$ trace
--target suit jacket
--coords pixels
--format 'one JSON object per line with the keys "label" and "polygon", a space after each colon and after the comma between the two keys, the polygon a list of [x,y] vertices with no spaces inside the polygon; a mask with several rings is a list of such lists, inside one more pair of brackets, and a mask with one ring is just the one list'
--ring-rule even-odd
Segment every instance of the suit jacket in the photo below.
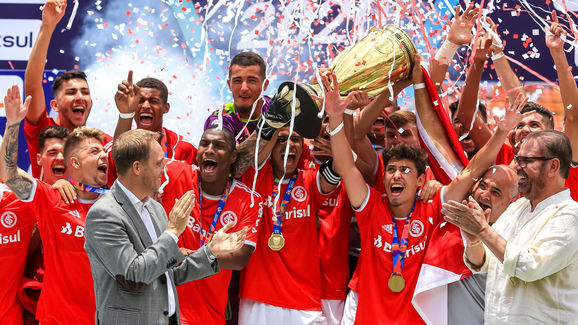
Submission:
{"label": "suit jacket", "polygon": [[[148,209],[158,237],[157,241],[153,243],[143,221],[123,190],[115,183],[110,190],[94,204],[87,214],[85,232],[85,249],[90,260],[96,297],[96,311],[95,320],[96,324],[133,324],[137,325],[154,324],[169,324],[167,285],[172,286],[175,297],[177,319],[179,315],[177,292],[175,286],[191,280],[199,279],[217,273],[219,269],[216,261],[211,262],[208,257],[206,245],[187,257],[182,254],[172,236],[164,232],[168,223],[168,218],[162,206],[152,199]],[[171,282],[167,283],[165,273],[168,272]]]}

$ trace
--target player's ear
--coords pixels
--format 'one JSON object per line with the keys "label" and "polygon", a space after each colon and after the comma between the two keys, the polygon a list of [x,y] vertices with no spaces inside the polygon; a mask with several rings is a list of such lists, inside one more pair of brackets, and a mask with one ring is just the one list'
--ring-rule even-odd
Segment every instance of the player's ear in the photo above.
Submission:
{"label": "player's ear", "polygon": [[59,109],[57,101],[54,99],[53,98],[50,102],[50,105],[51,109],[58,113],[59,111]]}
{"label": "player's ear", "polygon": [[78,158],[74,156],[72,156],[71,158],[70,156],[70,161],[72,166],[77,169],[81,168],[80,167],[80,162]]}
{"label": "player's ear", "polygon": [[417,183],[418,187],[422,187],[424,185],[425,181],[425,173],[418,176]]}
{"label": "player's ear", "polygon": [[142,170],[142,166],[140,162],[141,161],[134,161],[132,165],[132,172],[136,175],[140,175],[140,174]]}

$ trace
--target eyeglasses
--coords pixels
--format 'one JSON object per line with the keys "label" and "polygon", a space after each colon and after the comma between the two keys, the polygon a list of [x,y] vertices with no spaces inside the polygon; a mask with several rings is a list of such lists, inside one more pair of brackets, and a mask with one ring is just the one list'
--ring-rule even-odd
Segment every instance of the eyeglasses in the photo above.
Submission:
{"label": "eyeglasses", "polygon": [[537,160],[542,161],[546,161],[557,158],[555,157],[544,157],[536,156],[538,157],[522,156],[514,155],[514,160],[516,161],[517,165],[521,167],[522,168],[526,168],[528,163],[532,163],[532,162]]}

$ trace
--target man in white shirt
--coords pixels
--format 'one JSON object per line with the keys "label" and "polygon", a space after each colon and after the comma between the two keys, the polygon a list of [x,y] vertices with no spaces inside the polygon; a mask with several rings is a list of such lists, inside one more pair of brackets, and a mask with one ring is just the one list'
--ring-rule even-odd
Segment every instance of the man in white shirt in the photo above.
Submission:
{"label": "man in white shirt", "polygon": [[541,130],[529,134],[515,157],[519,191],[524,197],[511,204],[492,227],[488,225],[486,216],[480,206],[471,200],[465,204],[450,202],[444,204],[442,211],[448,221],[460,227],[467,241],[464,260],[473,271],[487,272],[485,324],[528,324],[532,323],[551,324],[563,324],[575,322],[578,311],[578,239],[578,205],[570,196],[570,191],[563,186],[568,176],[572,154],[569,139],[563,133],[553,130]]}
{"label": "man in white shirt", "polygon": [[115,140],[112,150],[112,156],[117,167],[118,179],[109,191],[89,210],[86,220],[85,248],[90,260],[94,282],[97,309],[95,318],[96,324],[180,324],[175,286],[191,280],[203,278],[219,272],[217,256],[235,251],[244,245],[246,229],[230,234],[225,233],[233,226],[231,222],[216,233],[211,241],[196,251],[184,256],[177,244],[178,238],[184,230],[195,201],[193,193],[188,191],[173,207],[168,218],[161,204],[150,198],[158,191],[164,168],[164,153],[158,141],[159,135],[153,132],[137,129],[125,133]]}

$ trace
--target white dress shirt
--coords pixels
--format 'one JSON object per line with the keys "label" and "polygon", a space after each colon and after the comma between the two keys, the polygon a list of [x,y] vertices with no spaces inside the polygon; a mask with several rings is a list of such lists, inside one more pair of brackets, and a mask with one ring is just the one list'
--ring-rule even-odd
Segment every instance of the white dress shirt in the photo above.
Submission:
{"label": "white dress shirt", "polygon": [[[485,324],[561,324],[576,323],[578,315],[578,204],[570,197],[570,191],[566,189],[541,201],[532,212],[530,201],[523,197],[510,205],[492,227],[507,241],[502,264],[486,246],[486,261],[479,272],[488,272],[486,287],[485,308]],[[464,259],[470,269],[475,270],[464,255]]]}
{"label": "white dress shirt", "polygon": [[[120,187],[127,196],[135,208],[142,220],[150,236],[153,243],[157,241],[158,237],[155,230],[148,208],[151,198],[147,197],[144,201],[139,200],[132,192],[122,185],[117,178],[116,183]],[[175,315],[176,307],[175,294],[172,287],[170,278],[168,272],[164,272],[167,280],[168,301],[169,311],[169,316]],[[173,233],[169,231],[164,231],[170,235],[178,243],[178,237]]]}

